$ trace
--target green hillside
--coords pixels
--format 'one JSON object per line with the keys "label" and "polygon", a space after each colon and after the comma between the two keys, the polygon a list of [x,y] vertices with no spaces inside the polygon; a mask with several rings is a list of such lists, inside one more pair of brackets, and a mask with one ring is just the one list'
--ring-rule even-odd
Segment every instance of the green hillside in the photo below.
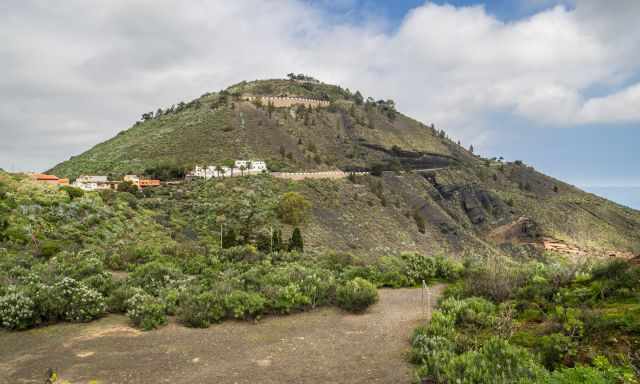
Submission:
{"label": "green hillside", "polygon": [[[146,169],[162,165],[190,168],[197,164],[219,164],[226,160],[241,158],[265,159],[273,170],[307,170],[344,168],[366,168],[373,162],[388,159],[392,148],[416,152],[403,154],[412,158],[423,153],[436,164],[449,163],[452,159],[472,161],[471,157],[436,131],[399,113],[386,102],[361,101],[353,94],[338,87],[324,84],[302,84],[287,80],[270,80],[237,84],[222,92],[207,94],[188,103],[180,103],[119,133],[116,137],[98,145],[86,152],[54,167],[49,172],[57,175],[74,178],[81,174],[111,174],[141,173]],[[297,107],[271,109],[266,105],[258,106],[241,98],[243,94],[262,95],[293,95],[310,98],[331,100],[331,107],[310,109]]]}
{"label": "green hillside", "polygon": [[[161,166],[184,171],[196,165],[221,164],[239,158],[265,159],[272,171],[376,169],[389,170],[381,175],[333,181],[309,181],[293,183],[314,205],[313,214],[304,231],[308,244],[315,249],[337,249],[369,256],[411,250],[429,253],[500,253],[523,256],[543,253],[545,242],[561,252],[576,257],[595,254],[630,256],[640,252],[640,214],[541,174],[521,162],[507,163],[478,157],[448,139],[445,133],[400,114],[392,101],[366,99],[359,94],[328,84],[287,80],[260,80],[240,83],[218,93],[208,93],[193,101],[179,104],[163,111],[146,114],[144,120],[86,152],[54,167],[49,173],[73,178],[81,174],[107,174],[115,177],[129,173],[144,173]],[[327,108],[307,108],[300,106],[281,108],[243,100],[245,95],[264,96],[294,96],[331,101]],[[272,180],[266,186],[279,191],[285,182]],[[210,182],[223,185],[243,182],[229,180]],[[182,186],[187,191],[194,186]]]}

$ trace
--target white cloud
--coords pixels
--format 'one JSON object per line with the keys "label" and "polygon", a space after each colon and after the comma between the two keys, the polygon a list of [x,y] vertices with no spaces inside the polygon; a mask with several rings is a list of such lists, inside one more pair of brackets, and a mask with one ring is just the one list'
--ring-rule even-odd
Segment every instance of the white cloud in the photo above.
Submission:
{"label": "white cloud", "polygon": [[621,91],[608,96],[589,99],[582,107],[579,114],[579,121],[586,123],[632,122],[635,121],[640,121],[640,84],[636,84]]}
{"label": "white cloud", "polygon": [[[69,0],[60,8],[43,1],[16,1],[5,3],[0,20],[0,132],[3,139],[0,166],[6,166],[16,160],[26,168],[44,168],[79,152],[129,126],[143,112],[195,97],[206,91],[217,90],[240,80],[282,76],[290,71],[309,73],[327,82],[334,82],[379,98],[394,98],[401,110],[426,122],[432,122],[468,142],[481,143],[508,129],[492,120],[494,113],[506,113],[544,125],[570,126],[588,123],[637,122],[639,86],[628,83],[640,70],[640,25],[635,19],[640,12],[639,0],[608,2],[593,0],[578,1],[572,9],[560,6],[537,13],[526,19],[505,23],[488,14],[483,7],[453,7],[427,3],[413,10],[393,33],[382,23],[371,21],[349,24],[307,1],[242,1],[186,3],[166,0],[84,2]],[[592,87],[609,90],[595,99],[588,95]],[[340,1],[334,8],[347,9],[353,0]]]}

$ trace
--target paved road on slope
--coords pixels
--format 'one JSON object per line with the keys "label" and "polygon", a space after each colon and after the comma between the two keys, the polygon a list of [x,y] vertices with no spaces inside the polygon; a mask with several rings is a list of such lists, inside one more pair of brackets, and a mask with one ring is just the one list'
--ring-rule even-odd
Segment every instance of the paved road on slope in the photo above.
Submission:
{"label": "paved road on slope", "polygon": [[[174,323],[156,331],[142,332],[129,327],[125,317],[113,315],[88,324],[63,324],[22,332],[0,332],[0,383],[43,383],[47,368],[55,368],[61,379],[74,383],[88,383],[91,379],[103,383],[238,383],[410,383],[412,368],[406,361],[410,335],[414,327],[424,320],[420,289],[380,289],[380,301],[363,315],[352,315],[331,307],[289,316],[265,318],[256,324],[244,322],[227,322],[204,329],[190,329]],[[434,286],[433,305],[442,291],[442,286]]]}

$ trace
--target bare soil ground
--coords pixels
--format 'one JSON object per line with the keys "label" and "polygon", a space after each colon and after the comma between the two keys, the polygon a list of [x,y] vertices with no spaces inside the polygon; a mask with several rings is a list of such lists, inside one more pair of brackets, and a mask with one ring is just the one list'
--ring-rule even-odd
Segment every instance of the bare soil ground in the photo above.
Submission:
{"label": "bare soil ground", "polygon": [[[87,383],[93,379],[101,383],[318,383],[410,383],[412,367],[406,362],[410,333],[424,319],[420,289],[380,290],[380,301],[362,315],[352,315],[331,307],[289,316],[266,318],[256,323],[240,322],[227,322],[204,329],[191,329],[172,322],[161,330],[142,332],[130,327],[125,316],[112,315],[88,324],[60,324],[23,332],[0,332],[0,383],[44,383],[47,369],[54,368],[62,380],[72,383]],[[431,287],[433,306],[442,290],[442,286]]]}

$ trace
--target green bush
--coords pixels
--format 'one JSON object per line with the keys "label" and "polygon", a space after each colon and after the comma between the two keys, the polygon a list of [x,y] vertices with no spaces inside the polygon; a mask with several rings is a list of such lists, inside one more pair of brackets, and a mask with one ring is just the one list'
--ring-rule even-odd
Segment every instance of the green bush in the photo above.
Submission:
{"label": "green bush", "polygon": [[188,290],[183,293],[179,300],[179,305],[176,313],[179,320],[184,324],[193,327],[206,328],[213,323],[218,322],[224,318],[225,313],[224,298],[220,295],[214,292],[199,292],[196,290]]}
{"label": "green bush", "polygon": [[485,299],[477,297],[468,298],[460,300],[452,298],[448,298],[442,301],[439,307],[440,311],[453,318],[456,325],[464,324],[467,325],[474,325],[480,327],[489,327],[493,325],[496,320],[496,305]]}
{"label": "green bush", "polygon": [[592,367],[582,365],[578,365],[573,368],[564,368],[553,372],[543,384],[580,384],[584,383],[593,384],[633,384],[637,383],[637,378],[634,369],[628,366],[618,367],[613,366],[604,356],[599,355],[594,358]]}
{"label": "green bush", "polygon": [[269,300],[268,305],[274,312],[288,314],[295,310],[299,310],[311,304],[311,299],[304,294],[300,286],[296,283],[291,283],[284,286],[268,287],[264,293]]}
{"label": "green bush", "polygon": [[58,299],[64,303],[62,310],[62,316],[64,320],[76,322],[86,322],[96,318],[103,314],[106,310],[106,306],[104,298],[100,293],[93,289],[89,288],[83,283],[67,277],[65,277],[60,282],[55,284],[53,289]]}
{"label": "green bush", "polygon": [[130,298],[127,302],[127,315],[135,326],[147,331],[150,330],[155,329],[168,323],[164,304],[158,299],[146,293],[137,293]]}
{"label": "green bush", "polygon": [[83,197],[84,196],[84,192],[82,189],[70,186],[63,186],[59,189],[67,193],[70,199],[71,200],[75,200],[74,199]]}
{"label": "green bush", "polygon": [[336,293],[336,299],[338,306],[346,310],[354,312],[361,312],[367,309],[371,305],[378,301],[378,295],[376,287],[367,280],[360,278],[355,278],[338,287]]}
{"label": "green bush", "polygon": [[404,287],[412,285],[405,273],[407,266],[402,258],[391,256],[382,256],[377,263],[379,274],[376,279],[380,286],[392,287],[395,288]]}
{"label": "green bush", "polygon": [[158,261],[154,261],[149,263],[138,266],[130,275],[129,280],[132,285],[139,286],[149,293],[155,296],[159,295],[162,289],[173,287],[184,277],[178,268],[171,264],[165,263]]}
{"label": "green bush", "polygon": [[242,319],[259,318],[264,311],[266,300],[263,296],[258,293],[235,290],[226,296],[224,300],[226,310],[229,315],[237,319]]}
{"label": "green bush", "polygon": [[60,241],[54,240],[45,240],[41,242],[39,249],[39,255],[47,259],[52,257],[62,251],[62,245]]}
{"label": "green bush", "polygon": [[35,325],[38,320],[34,301],[25,293],[12,287],[0,298],[0,324],[4,327],[10,329],[15,329],[19,330],[29,328]]}
{"label": "green bush", "polygon": [[569,337],[560,333],[554,333],[549,335],[545,335],[539,338],[534,346],[534,351],[538,353],[541,361],[544,366],[549,369],[555,369],[562,366],[565,361],[574,357],[576,353],[576,343]]}
{"label": "green bush", "polygon": [[524,349],[511,345],[505,340],[498,338],[492,338],[477,351],[471,351],[458,355],[448,362],[443,371],[447,382],[456,383],[493,383],[500,384],[523,383],[530,383],[544,378],[546,373],[542,367],[537,364],[533,356]]}
{"label": "green bush", "polygon": [[134,287],[126,283],[124,283],[114,288],[111,292],[106,301],[108,311],[114,313],[125,313],[127,310],[128,300],[132,298],[134,295],[144,293],[143,289],[139,287]]}
{"label": "green bush", "polygon": [[311,205],[304,196],[296,192],[288,192],[283,194],[276,209],[278,216],[284,223],[296,226],[302,223],[306,220]]}

